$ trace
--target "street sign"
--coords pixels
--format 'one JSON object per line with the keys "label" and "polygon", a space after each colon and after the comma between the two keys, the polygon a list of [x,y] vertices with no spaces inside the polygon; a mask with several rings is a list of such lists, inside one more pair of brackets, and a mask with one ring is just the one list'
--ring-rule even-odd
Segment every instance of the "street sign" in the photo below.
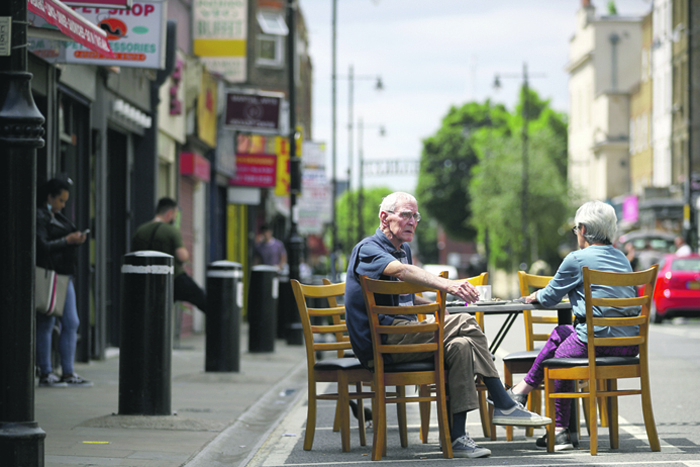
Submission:
{"label": "street sign", "polygon": [[233,129],[241,131],[249,131],[261,133],[277,133],[279,129],[280,111],[281,102],[284,96],[282,93],[267,93],[261,92],[255,93],[231,92],[227,92],[226,105],[226,116],[225,125]]}

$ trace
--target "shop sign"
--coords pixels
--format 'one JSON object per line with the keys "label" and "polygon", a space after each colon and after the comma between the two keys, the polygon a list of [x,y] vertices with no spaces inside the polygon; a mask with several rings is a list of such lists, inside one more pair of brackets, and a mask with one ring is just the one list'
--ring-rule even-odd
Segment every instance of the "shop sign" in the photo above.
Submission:
{"label": "shop sign", "polygon": [[130,9],[133,4],[133,0],[68,0],[63,3],[71,6],[92,7],[97,8],[124,9]]}
{"label": "shop sign", "polygon": [[191,176],[201,181],[206,182],[210,182],[210,164],[208,160],[199,154],[193,153],[182,153],[180,156],[180,174]]}
{"label": "shop sign", "polygon": [[251,94],[236,92],[227,92],[226,105],[226,117],[225,124],[231,128],[241,131],[249,131],[258,132],[277,133],[279,129],[280,108],[283,96],[281,93],[263,93]]}
{"label": "shop sign", "polygon": [[236,173],[235,177],[229,180],[229,185],[240,186],[265,187],[274,187],[276,182],[276,175],[277,159],[275,155],[251,155],[239,154],[236,158]]}
{"label": "shop sign", "polygon": [[248,0],[193,0],[192,5],[192,17],[193,51],[202,61],[209,71],[223,76],[225,80],[231,83],[245,82],[247,78],[246,65]]}
{"label": "shop sign", "polygon": [[211,147],[216,147],[217,141],[217,107],[218,97],[217,88],[218,84],[212,75],[204,71],[202,74],[201,84],[197,102],[197,129],[199,139]]}
{"label": "shop sign", "polygon": [[[113,54],[109,56],[89,48],[82,43],[72,42],[62,42],[56,61],[62,63],[161,69],[165,67],[166,31],[166,3],[159,1],[135,2],[130,10],[80,7],[75,7],[70,11],[92,23],[92,27],[106,35],[106,39]],[[33,26],[40,28],[44,26],[35,20]],[[56,1],[54,0],[28,0],[31,1]]]}
{"label": "shop sign", "polygon": [[77,13],[58,0],[27,0],[27,6],[28,12],[33,14],[36,18],[30,18],[30,26],[41,27],[48,29],[57,29],[73,42],[66,42],[82,49],[88,53],[110,58],[114,57],[108,41],[108,36],[103,29],[97,27],[93,21]]}

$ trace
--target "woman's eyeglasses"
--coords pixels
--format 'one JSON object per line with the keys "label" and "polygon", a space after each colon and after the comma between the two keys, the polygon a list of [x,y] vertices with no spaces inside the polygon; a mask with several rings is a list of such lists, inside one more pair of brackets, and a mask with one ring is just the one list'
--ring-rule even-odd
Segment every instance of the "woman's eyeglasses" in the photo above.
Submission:
{"label": "woman's eyeglasses", "polygon": [[578,232],[579,232],[578,226],[574,226],[571,230],[572,234],[576,237],[578,236]]}

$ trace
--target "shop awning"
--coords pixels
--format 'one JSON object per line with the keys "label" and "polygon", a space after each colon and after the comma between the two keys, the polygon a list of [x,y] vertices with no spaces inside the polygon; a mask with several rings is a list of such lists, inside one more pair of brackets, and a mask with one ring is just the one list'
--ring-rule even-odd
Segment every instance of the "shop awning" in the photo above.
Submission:
{"label": "shop awning", "polygon": [[62,33],[72,40],[79,43],[93,51],[113,59],[113,55],[104,31],[78,14],[59,0],[27,0],[28,10],[42,18],[52,25],[56,26]]}

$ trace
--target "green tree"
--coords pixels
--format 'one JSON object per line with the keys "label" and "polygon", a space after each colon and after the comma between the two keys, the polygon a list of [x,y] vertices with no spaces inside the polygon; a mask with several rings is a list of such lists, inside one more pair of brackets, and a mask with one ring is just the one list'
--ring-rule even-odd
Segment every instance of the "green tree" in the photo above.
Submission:
{"label": "green tree", "polygon": [[[354,246],[360,239],[370,235],[373,235],[379,224],[378,216],[379,206],[383,198],[394,191],[386,187],[373,187],[371,188],[364,188],[363,193],[362,213],[358,213],[359,199],[359,190],[347,191],[338,197],[337,202],[336,216],[337,220],[337,232],[338,240],[341,245],[341,251],[349,256]],[[360,215],[362,216],[363,224],[363,229],[358,238],[358,230]]]}
{"label": "green tree", "polygon": [[534,91],[530,91],[528,98],[528,107],[530,118],[528,129],[528,159],[527,232],[530,239],[530,252],[523,252],[522,207],[523,129],[522,104],[525,96],[522,91],[517,113],[508,119],[506,128],[498,127],[484,128],[472,137],[479,162],[473,169],[469,190],[472,202],[472,214],[471,223],[479,233],[479,240],[488,246],[491,264],[509,269],[526,254],[531,262],[539,258],[555,265],[559,262],[558,247],[566,233],[565,225],[570,207],[566,177],[567,168],[566,149],[566,117],[550,109],[548,101],[542,101]]}
{"label": "green tree", "polygon": [[[465,241],[476,240],[485,245],[492,264],[510,269],[514,259],[519,262],[523,252],[522,213],[522,150],[523,106],[526,95],[523,87],[516,110],[511,114],[502,104],[471,102],[449,110],[436,134],[424,140],[417,190],[417,197],[425,214],[441,224],[451,238]],[[532,255],[556,265],[559,261],[557,249],[569,209],[567,185],[567,124],[565,116],[551,109],[550,100],[543,100],[534,90],[529,90],[527,97],[529,145],[529,178],[527,220]]]}
{"label": "green tree", "polygon": [[494,126],[508,128],[506,124],[509,114],[502,105],[493,105],[488,100],[483,104],[471,102],[459,107],[450,108],[447,115],[443,118],[442,125],[435,135],[427,138],[423,142],[423,150],[420,163],[420,169],[416,191],[416,195],[422,209],[431,217],[440,223],[451,238],[466,241],[475,239],[476,231],[469,221],[472,215],[470,194],[468,188],[471,177],[471,170],[477,164],[478,160],[471,136],[481,128]]}

